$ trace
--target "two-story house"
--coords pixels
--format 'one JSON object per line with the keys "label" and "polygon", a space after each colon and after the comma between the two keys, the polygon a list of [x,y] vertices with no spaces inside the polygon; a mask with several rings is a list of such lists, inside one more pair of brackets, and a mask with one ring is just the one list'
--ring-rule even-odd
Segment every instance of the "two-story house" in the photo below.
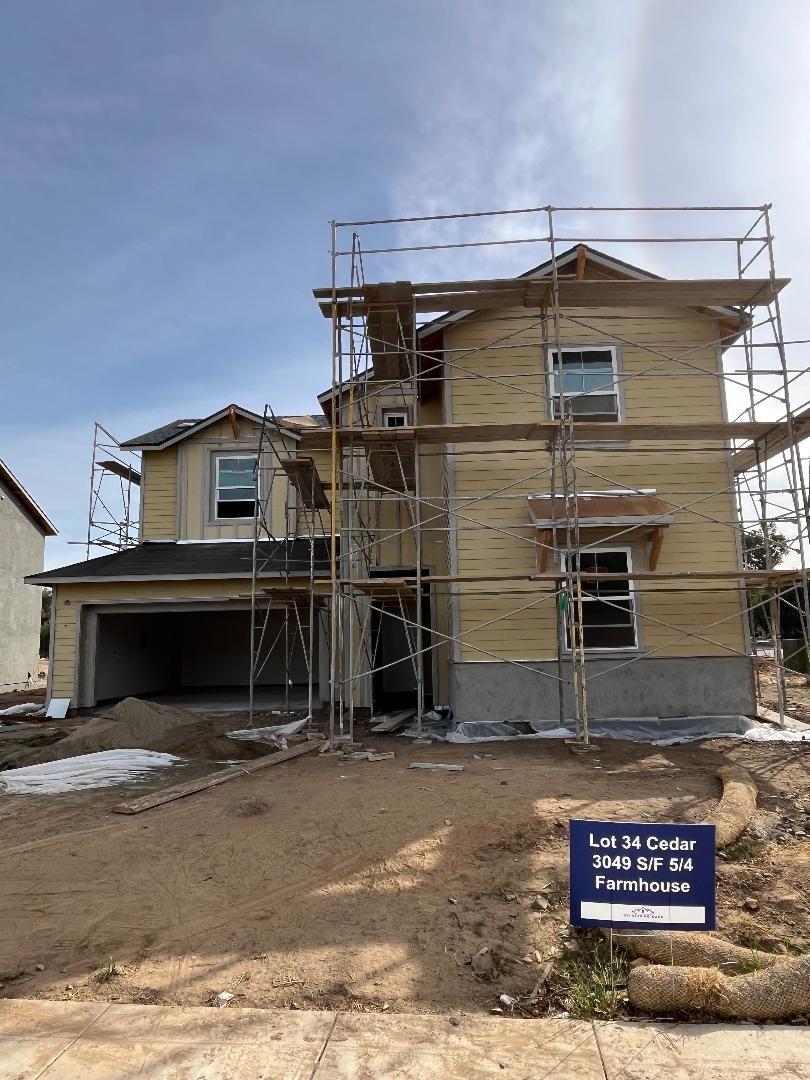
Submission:
{"label": "two-story house", "polygon": [[[282,417],[270,425],[278,460],[308,459],[318,471],[325,508],[315,529],[295,516],[299,494],[278,470],[257,468],[261,416],[231,405],[204,420],[179,420],[122,445],[142,453],[140,543],[134,548],[27,579],[54,587],[53,696],[69,698],[76,709],[125,695],[246,686],[255,648],[251,644],[252,541],[257,499],[267,535],[286,542],[264,549],[257,588],[269,599],[270,617],[260,634],[275,641],[283,631],[284,592],[293,577],[315,580],[324,618],[318,620],[313,664],[319,699],[330,700],[330,676],[340,708],[375,710],[449,701],[459,720],[556,720],[574,714],[575,648],[580,626],[591,716],[636,718],[751,713],[757,709],[724,387],[723,352],[739,338],[753,304],[766,303],[774,290],[762,282],[667,282],[639,268],[582,245],[556,257],[561,299],[550,311],[548,263],[528,271],[523,277],[486,284],[485,297],[465,307],[466,283],[458,283],[452,311],[417,328],[414,288],[408,282],[343,290],[354,296],[346,321],[365,314],[369,361],[319,397],[323,417]],[[257,682],[271,689],[304,682],[303,649],[262,665]],[[323,313],[331,318],[342,302],[317,289]],[[769,424],[736,425],[739,438],[760,437]],[[560,417],[571,416],[573,447],[560,444]],[[575,569],[582,598],[571,595],[570,580]]]}
{"label": "two-story house", "polygon": [[[263,417],[233,404],[204,419],[181,419],[126,441],[121,447],[141,453],[140,542],[134,547],[25,578],[30,583],[53,587],[51,695],[70,700],[73,711],[128,695],[181,694],[209,688],[242,690],[248,685],[251,662],[251,603],[254,521],[257,496],[264,501],[265,519],[279,543],[264,541],[257,579],[265,595],[293,579],[310,576],[310,540],[295,537],[296,490],[270,461],[256,469]],[[267,691],[266,700],[288,680],[299,690],[308,680],[300,650],[290,652],[289,670],[280,654],[269,655],[255,679]],[[311,418],[298,417],[269,422],[271,446],[264,453],[293,458],[304,427],[315,423]],[[314,652],[322,654],[315,677],[327,699],[325,643],[317,639]],[[277,634],[285,608],[278,604],[265,628],[269,635]],[[328,573],[325,542],[316,541],[316,568]]]}
{"label": "two-story house", "polygon": [[[414,590],[414,538],[421,536],[420,573],[430,603],[422,606],[421,646],[416,640],[415,604],[408,617],[411,659],[421,654],[423,669],[406,678],[407,686],[432,683],[460,720],[531,720],[573,716],[572,618],[575,598],[565,591],[565,575],[578,568],[584,593],[580,610],[590,714],[602,717],[665,717],[751,713],[756,706],[723,371],[723,353],[739,339],[753,305],[770,302],[770,283],[720,280],[671,282],[580,244],[556,258],[560,302],[551,303],[552,267],[548,262],[515,279],[413,286],[408,282],[315,290],[322,310],[348,338],[361,317],[373,367],[339,395],[321,395],[327,412],[340,399],[341,478],[351,482],[355,522],[344,519],[342,532],[344,613],[366,605],[397,620],[398,590]],[[374,640],[374,620],[366,623],[372,646],[362,649],[363,617],[355,615],[355,648],[344,664],[343,685],[351,684],[355,705],[378,705],[378,682],[392,671]],[[416,312],[436,310],[453,292],[454,309],[416,330],[416,364],[406,362]],[[566,471],[566,448],[554,445],[562,414],[572,414],[575,446]],[[327,446],[327,433],[304,433],[305,451]],[[739,438],[762,434],[766,424],[735,428]],[[563,535],[573,515],[576,538]]]}

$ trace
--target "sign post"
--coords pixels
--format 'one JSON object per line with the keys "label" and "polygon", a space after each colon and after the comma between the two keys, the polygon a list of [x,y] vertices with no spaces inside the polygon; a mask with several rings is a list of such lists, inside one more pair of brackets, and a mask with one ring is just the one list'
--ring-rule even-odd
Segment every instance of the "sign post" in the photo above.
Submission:
{"label": "sign post", "polygon": [[715,826],[709,825],[655,824],[574,819],[569,822],[570,870],[570,922],[575,925],[624,929],[713,930],[715,925]]}

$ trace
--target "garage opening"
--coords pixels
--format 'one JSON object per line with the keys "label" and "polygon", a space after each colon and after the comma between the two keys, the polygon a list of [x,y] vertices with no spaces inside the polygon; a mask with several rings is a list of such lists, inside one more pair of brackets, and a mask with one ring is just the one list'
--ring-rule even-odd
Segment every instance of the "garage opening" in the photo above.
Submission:
{"label": "garage opening", "polygon": [[[150,696],[187,706],[206,698],[211,703],[233,701],[238,708],[245,707],[251,659],[250,638],[250,610],[242,609],[97,613],[93,661],[87,674],[92,688],[92,704],[101,704],[129,696]],[[285,666],[280,652],[269,656],[257,680],[259,707],[276,708],[284,702]],[[290,659],[290,707],[305,707],[307,702],[307,665],[302,649],[296,649]],[[267,633],[275,635],[283,626],[283,611],[271,612]],[[317,683],[318,663],[315,659],[315,677]]]}

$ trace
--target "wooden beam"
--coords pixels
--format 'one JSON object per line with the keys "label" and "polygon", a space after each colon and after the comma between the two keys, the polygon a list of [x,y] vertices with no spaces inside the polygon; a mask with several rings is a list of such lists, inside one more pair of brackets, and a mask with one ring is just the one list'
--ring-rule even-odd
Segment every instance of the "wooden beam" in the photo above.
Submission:
{"label": "wooden beam", "polygon": [[664,528],[659,526],[651,531],[650,536],[652,541],[649,554],[648,567],[649,571],[656,571],[664,538]]}
{"label": "wooden beam", "polygon": [[304,507],[308,509],[329,509],[330,505],[329,500],[312,458],[307,457],[281,459],[281,464],[290,481],[296,488],[303,502]]}
{"label": "wooden beam", "polygon": [[[770,304],[791,279],[743,278],[638,280],[634,279],[579,279],[563,276],[558,281],[559,307],[585,308],[634,306],[651,307],[699,307],[760,306]],[[417,313],[474,310],[513,306],[538,307],[549,302],[551,278],[545,277],[439,283],[428,292],[429,285],[413,284],[413,310]],[[323,299],[319,305],[325,317],[332,317],[334,307],[339,316],[366,315],[383,307],[382,302],[369,301],[369,286],[362,289],[346,290],[347,296],[335,303]]]}
{"label": "wooden beam", "polygon": [[553,536],[552,530],[548,529],[538,530],[538,540],[541,546],[537,549],[537,569],[542,575],[547,571],[548,563]]}
{"label": "wooden beam", "polygon": [[[757,571],[730,568],[722,571],[679,570],[671,571],[636,571],[628,573],[587,573],[588,577],[603,580],[646,580],[663,582],[685,580],[705,581],[722,580],[744,581],[751,585],[786,584],[802,581],[802,570],[775,570]],[[475,574],[447,575],[432,574],[424,580],[432,585],[454,583],[489,584],[496,585],[519,582],[553,584],[561,579],[561,573],[523,574],[500,575]],[[339,586],[352,586],[356,589],[385,580],[392,586],[415,582],[414,574],[394,579],[339,579]],[[315,587],[331,585],[329,578],[316,579]]]}
{"label": "wooden beam", "polygon": [[228,410],[228,419],[229,419],[234,439],[238,440],[240,436],[239,422],[235,405],[231,404]]}
{"label": "wooden beam", "polygon": [[[710,422],[646,423],[574,421],[574,433],[577,441],[594,442],[662,441],[667,442],[717,441],[721,443],[729,439],[757,439],[767,435],[773,439],[786,431],[786,423],[754,422]],[[560,425],[555,421],[524,422],[429,425],[397,428],[347,427],[338,429],[338,439],[368,444],[383,442],[412,443],[417,436],[420,444],[470,443],[498,441],[529,441],[550,442],[559,435]],[[329,449],[331,429],[304,429],[301,433],[301,446],[303,450]]]}
{"label": "wooden beam", "polygon": [[576,280],[584,280],[587,257],[587,248],[583,245],[578,245],[577,248],[576,275]]}
{"label": "wooden beam", "polygon": [[[783,421],[770,427],[769,431],[753,445],[742,449],[733,454],[731,461],[735,473],[740,473],[755,468],[758,460],[763,463],[789,449],[791,442],[790,431],[787,422]],[[810,406],[792,417],[793,435],[793,443],[797,444],[810,436]]]}
{"label": "wooden beam", "polygon": [[213,787],[238,777],[251,774],[266,768],[303,755],[320,748],[322,742],[312,741],[291,747],[285,750],[224,769],[208,777],[185,782],[111,807],[112,812],[122,814],[135,814]]}

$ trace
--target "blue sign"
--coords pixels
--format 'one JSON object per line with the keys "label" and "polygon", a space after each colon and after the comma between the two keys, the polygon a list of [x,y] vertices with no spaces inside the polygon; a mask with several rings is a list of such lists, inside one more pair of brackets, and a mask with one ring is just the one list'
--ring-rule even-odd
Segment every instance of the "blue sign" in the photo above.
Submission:
{"label": "blue sign", "polygon": [[606,821],[571,820],[569,825],[570,885],[570,922],[576,925],[600,927],[687,930],[713,930],[715,926],[715,827],[711,825],[656,824]]}

